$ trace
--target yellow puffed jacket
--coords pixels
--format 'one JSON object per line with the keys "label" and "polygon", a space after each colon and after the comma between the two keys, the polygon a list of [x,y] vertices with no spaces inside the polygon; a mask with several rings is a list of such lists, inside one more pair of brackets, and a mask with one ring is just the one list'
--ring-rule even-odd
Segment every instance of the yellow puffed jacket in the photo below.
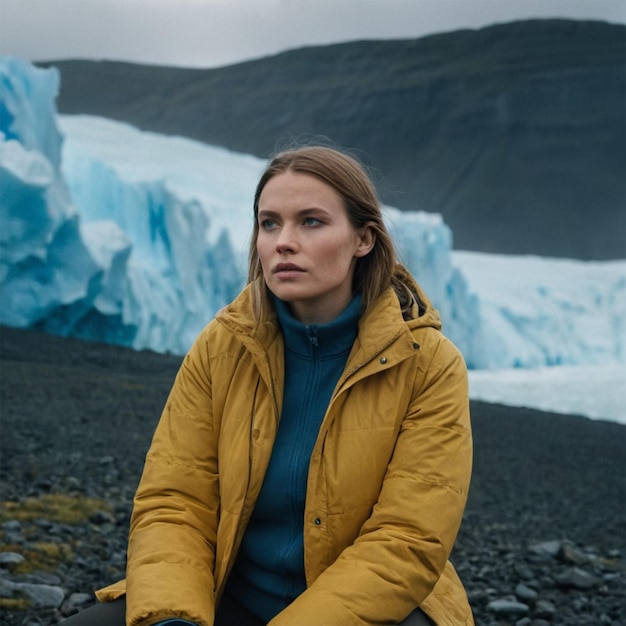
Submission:
{"label": "yellow puffed jacket", "polygon": [[[408,321],[403,319],[397,297],[391,288],[360,318],[359,333],[324,418],[310,461],[304,523],[305,566],[308,589],[270,622],[272,626],[313,626],[387,624],[401,621],[418,605],[440,626],[473,625],[473,619],[465,591],[448,559],[461,521],[469,485],[472,457],[466,368],[459,351],[441,334],[439,315],[415,285],[427,312]],[[212,626],[214,613],[262,484],[279,422],[283,389],[283,342],[275,318],[261,323],[253,321],[250,291],[248,287],[204,329],[185,358],[158,424],[135,499],[129,542],[127,579],[97,592],[99,601],[110,601],[127,592],[127,625],[151,625],[169,617],[181,617],[202,626]]]}

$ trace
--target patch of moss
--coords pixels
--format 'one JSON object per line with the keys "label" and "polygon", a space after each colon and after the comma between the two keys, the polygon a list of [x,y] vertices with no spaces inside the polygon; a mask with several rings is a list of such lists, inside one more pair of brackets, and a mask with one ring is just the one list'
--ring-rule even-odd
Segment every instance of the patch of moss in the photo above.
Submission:
{"label": "patch of moss", "polygon": [[28,609],[30,605],[30,600],[23,598],[0,598],[0,610],[4,609],[8,611],[24,611]]}
{"label": "patch of moss", "polygon": [[74,554],[71,546],[67,544],[40,541],[30,544],[27,550],[13,546],[2,546],[0,543],[0,550],[16,551],[23,555],[25,559],[24,561],[11,567],[11,571],[15,574],[27,574],[34,571],[54,572],[60,563],[71,563],[74,557]]}
{"label": "patch of moss", "polygon": [[100,510],[111,511],[111,506],[106,501],[92,498],[53,493],[25,499],[17,502],[8,501],[0,503],[0,523],[9,520],[28,521],[36,519],[46,519],[52,522],[68,524],[78,524],[86,522],[95,511]]}
{"label": "patch of moss", "polygon": [[[7,501],[0,503],[0,523],[9,520],[17,520],[21,522],[23,535],[32,539],[39,536],[41,531],[36,528],[35,520],[45,519],[53,523],[74,525],[87,522],[93,513],[99,510],[111,511],[111,507],[105,500],[54,493],[25,499],[17,502]],[[35,571],[55,571],[60,563],[70,563],[74,557],[74,541],[64,543],[34,540],[29,542],[27,549],[20,545],[0,544],[0,551],[15,552],[22,554],[26,560],[9,568],[16,574],[25,574]]]}

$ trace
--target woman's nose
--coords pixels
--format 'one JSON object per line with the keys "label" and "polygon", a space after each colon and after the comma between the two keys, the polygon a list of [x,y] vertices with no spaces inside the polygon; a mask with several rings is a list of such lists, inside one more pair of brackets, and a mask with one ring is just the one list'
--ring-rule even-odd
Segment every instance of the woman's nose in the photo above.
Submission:
{"label": "woman's nose", "polygon": [[281,229],[276,242],[276,248],[278,252],[295,251],[297,248],[297,240],[293,229],[287,226],[283,226]]}

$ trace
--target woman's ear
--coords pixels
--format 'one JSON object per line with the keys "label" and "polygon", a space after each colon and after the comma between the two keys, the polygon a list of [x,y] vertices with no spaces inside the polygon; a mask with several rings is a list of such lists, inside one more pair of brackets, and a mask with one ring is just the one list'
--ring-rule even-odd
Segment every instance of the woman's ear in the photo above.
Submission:
{"label": "woman's ear", "polygon": [[366,223],[362,228],[358,229],[357,233],[359,238],[358,246],[355,252],[355,257],[363,257],[370,253],[374,246],[376,239],[376,235],[370,223]]}

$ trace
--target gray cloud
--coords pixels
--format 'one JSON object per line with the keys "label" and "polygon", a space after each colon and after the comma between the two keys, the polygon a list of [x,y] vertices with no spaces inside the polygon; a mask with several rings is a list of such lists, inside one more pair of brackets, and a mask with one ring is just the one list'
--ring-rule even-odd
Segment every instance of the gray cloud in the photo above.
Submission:
{"label": "gray cloud", "polygon": [[315,0],[136,0],[0,0],[0,54],[18,56],[32,60],[71,58],[111,59],[170,65],[212,67],[275,53],[285,49],[357,39],[418,37],[429,33],[479,27],[493,23],[536,17],[561,17],[626,22],[626,3],[622,0]]}

